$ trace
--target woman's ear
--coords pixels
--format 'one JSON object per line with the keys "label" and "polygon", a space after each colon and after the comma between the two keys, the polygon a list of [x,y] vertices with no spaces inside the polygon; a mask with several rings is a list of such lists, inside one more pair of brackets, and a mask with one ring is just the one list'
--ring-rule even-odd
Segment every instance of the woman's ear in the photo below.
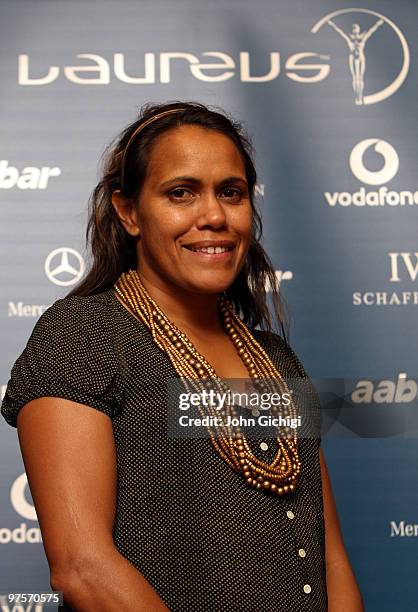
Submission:
{"label": "woman's ear", "polygon": [[122,224],[128,233],[132,236],[139,236],[140,230],[138,223],[137,212],[136,208],[131,200],[122,195],[121,190],[116,190],[112,192],[111,201]]}

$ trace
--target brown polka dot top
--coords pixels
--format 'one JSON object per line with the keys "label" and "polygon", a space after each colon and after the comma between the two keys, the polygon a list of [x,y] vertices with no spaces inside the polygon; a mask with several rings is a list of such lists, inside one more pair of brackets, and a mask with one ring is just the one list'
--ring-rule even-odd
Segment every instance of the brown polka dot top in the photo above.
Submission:
{"label": "brown polka dot top", "polygon": [[[39,318],[23,351],[14,364],[1,407],[2,416],[15,428],[18,410],[32,399],[46,395],[66,398],[104,412],[112,421],[117,453],[117,510],[113,533],[114,545],[148,580],[172,612],[326,612],[327,604],[324,546],[324,523],[318,437],[300,438],[298,443],[302,470],[296,493],[283,497],[249,487],[241,475],[233,471],[217,453],[209,438],[180,439],[167,435],[167,390],[165,380],[178,376],[168,357],[154,342],[148,329],[121,304],[111,289],[88,297],[72,296],[57,300]],[[308,377],[294,352],[278,335],[252,329],[252,333],[284,377]],[[250,441],[256,456],[269,462],[274,457],[276,441],[268,438],[268,450],[260,450],[260,439]],[[319,397],[315,406],[319,415]]]}

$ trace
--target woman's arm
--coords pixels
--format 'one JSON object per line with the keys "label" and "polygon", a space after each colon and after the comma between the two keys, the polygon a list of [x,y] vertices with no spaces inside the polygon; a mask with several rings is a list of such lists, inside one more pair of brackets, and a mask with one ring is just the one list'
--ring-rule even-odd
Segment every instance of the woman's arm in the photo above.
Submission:
{"label": "woman's arm", "polygon": [[43,397],[28,402],[19,412],[17,423],[19,440],[26,471],[42,534],[44,546],[50,569],[50,580],[52,589],[63,591],[65,600],[76,612],[119,612],[123,610],[148,611],[168,611],[167,607],[147,580],[115,547],[112,537],[115,514],[116,484],[116,457],[111,418],[98,410],[63,398]]}
{"label": "woman's arm", "polygon": [[322,449],[320,449],[320,458],[323,494],[325,527],[325,547],[327,582],[328,600],[328,612],[364,612],[364,608],[361,595],[352,569],[346,552],[338,519],[337,511],[326,464]]}

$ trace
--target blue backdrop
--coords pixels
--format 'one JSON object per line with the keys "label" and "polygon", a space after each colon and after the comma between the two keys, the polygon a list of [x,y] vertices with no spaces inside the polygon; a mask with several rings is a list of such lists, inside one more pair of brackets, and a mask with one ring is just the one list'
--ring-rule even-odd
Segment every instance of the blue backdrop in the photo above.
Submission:
{"label": "blue backdrop", "polygon": [[[398,435],[379,435],[378,422],[366,438],[348,432],[325,436],[323,443],[335,493],[345,541],[368,611],[418,611],[417,552],[418,537],[417,434],[396,422],[406,406],[413,418],[417,413],[416,361],[418,289],[417,215],[418,191],[416,164],[418,146],[416,113],[418,4],[412,0],[356,2],[308,0],[153,0],[92,1],[3,0],[0,7],[0,40],[1,134],[0,173],[1,295],[0,312],[2,396],[14,361],[22,350],[41,311],[72,288],[87,264],[84,241],[88,195],[97,181],[98,159],[106,144],[132,119],[145,101],[194,100],[219,106],[246,123],[257,152],[258,192],[265,228],[264,243],[281,279],[281,289],[291,308],[294,322],[290,342],[312,378],[353,380],[356,387],[387,391],[376,400],[391,420]],[[49,592],[48,567],[19,449],[16,431],[0,422],[0,591]],[[376,395],[356,404],[366,412]],[[398,392],[404,380],[409,381],[409,395]]]}

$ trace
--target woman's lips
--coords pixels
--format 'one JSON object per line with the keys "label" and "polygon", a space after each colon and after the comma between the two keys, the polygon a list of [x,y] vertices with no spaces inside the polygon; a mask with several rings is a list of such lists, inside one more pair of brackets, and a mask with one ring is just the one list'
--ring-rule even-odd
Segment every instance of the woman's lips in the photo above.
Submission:
{"label": "woman's lips", "polygon": [[234,250],[235,246],[225,251],[218,253],[209,253],[201,251],[196,251],[189,249],[191,248],[182,247],[187,251],[193,256],[198,257],[204,260],[212,261],[225,260],[231,257]]}

